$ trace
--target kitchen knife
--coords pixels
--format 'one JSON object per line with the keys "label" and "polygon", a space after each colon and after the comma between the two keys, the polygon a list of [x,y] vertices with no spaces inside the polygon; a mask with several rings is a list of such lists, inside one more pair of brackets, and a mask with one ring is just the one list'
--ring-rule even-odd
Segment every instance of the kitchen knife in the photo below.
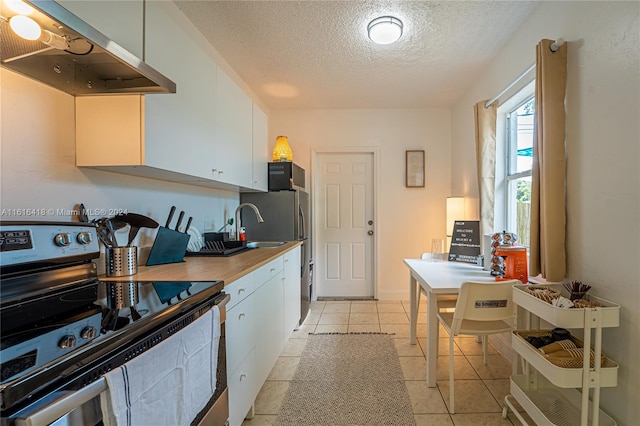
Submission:
{"label": "kitchen knife", "polygon": [[189,217],[189,218],[185,227],[184,232],[185,233],[187,233],[189,229],[192,222],[193,217]]}
{"label": "kitchen knife", "polygon": [[178,217],[177,224],[176,223],[175,231],[179,231],[179,227],[181,223],[185,213],[184,211],[181,211]]}
{"label": "kitchen knife", "polygon": [[170,210],[169,215],[166,222],[165,227],[169,229],[170,223],[176,210],[176,206],[172,206]]}

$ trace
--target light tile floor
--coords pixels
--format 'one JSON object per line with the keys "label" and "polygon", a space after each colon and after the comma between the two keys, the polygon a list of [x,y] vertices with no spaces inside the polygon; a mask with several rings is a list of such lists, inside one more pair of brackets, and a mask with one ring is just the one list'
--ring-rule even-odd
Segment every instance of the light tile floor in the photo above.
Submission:
{"label": "light tile floor", "polygon": [[[417,425],[475,425],[520,425],[517,419],[511,412],[508,419],[502,419],[501,413],[504,396],[509,393],[509,377],[511,373],[511,364],[489,345],[488,365],[483,364],[481,346],[474,337],[461,337],[455,339],[455,379],[456,415],[448,412],[448,335],[444,329],[440,330],[439,355],[437,369],[437,388],[427,388],[425,379],[426,369],[425,353],[426,349],[426,337],[418,338],[418,345],[409,345],[409,301],[392,302],[382,301],[327,301],[312,303],[310,313],[301,328],[294,332],[280,356],[255,401],[255,418],[245,420],[242,426],[255,426],[272,425],[276,418],[307,341],[309,332],[356,332],[369,331],[394,333],[394,339]],[[426,305],[424,300],[420,305],[419,321],[425,321]],[[426,323],[418,324],[417,336],[426,336]],[[521,414],[532,424],[525,412]]]}

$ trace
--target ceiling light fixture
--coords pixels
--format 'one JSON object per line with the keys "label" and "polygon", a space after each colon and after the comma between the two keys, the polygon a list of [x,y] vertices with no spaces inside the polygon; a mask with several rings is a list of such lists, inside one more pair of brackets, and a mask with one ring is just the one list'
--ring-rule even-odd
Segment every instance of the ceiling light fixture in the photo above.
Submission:
{"label": "ceiling light fixture", "polygon": [[401,38],[403,31],[403,24],[400,19],[390,16],[382,16],[371,21],[368,25],[367,29],[369,38],[377,44],[385,45],[393,43]]}

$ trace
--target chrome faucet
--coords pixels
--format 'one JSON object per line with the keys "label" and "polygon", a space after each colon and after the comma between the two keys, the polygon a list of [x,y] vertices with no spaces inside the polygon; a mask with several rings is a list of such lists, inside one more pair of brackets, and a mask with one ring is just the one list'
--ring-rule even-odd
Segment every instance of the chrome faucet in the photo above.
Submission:
{"label": "chrome faucet", "polygon": [[258,223],[263,223],[264,220],[260,213],[258,209],[254,204],[250,203],[242,203],[236,208],[235,213],[235,233],[237,240],[239,237],[238,231],[243,226],[241,225],[240,212],[243,207],[251,207],[254,211],[256,215]]}

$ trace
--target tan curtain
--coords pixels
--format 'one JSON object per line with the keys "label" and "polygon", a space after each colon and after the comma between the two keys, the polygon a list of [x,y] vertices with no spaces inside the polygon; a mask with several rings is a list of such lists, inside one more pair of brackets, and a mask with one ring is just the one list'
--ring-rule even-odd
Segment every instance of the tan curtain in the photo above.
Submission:
{"label": "tan curtain", "polygon": [[565,183],[566,158],[565,149],[565,101],[567,49],[566,42],[555,53],[549,48],[554,41],[544,39],[536,46],[535,119],[533,155],[531,213],[530,276],[540,275],[550,281],[560,281],[565,278],[566,268],[565,235],[566,214]]}
{"label": "tan curtain", "polygon": [[496,131],[497,101],[485,109],[485,105],[489,100],[485,100],[474,104],[475,125],[476,155],[479,193],[480,235],[494,232],[494,209],[495,191]]}

